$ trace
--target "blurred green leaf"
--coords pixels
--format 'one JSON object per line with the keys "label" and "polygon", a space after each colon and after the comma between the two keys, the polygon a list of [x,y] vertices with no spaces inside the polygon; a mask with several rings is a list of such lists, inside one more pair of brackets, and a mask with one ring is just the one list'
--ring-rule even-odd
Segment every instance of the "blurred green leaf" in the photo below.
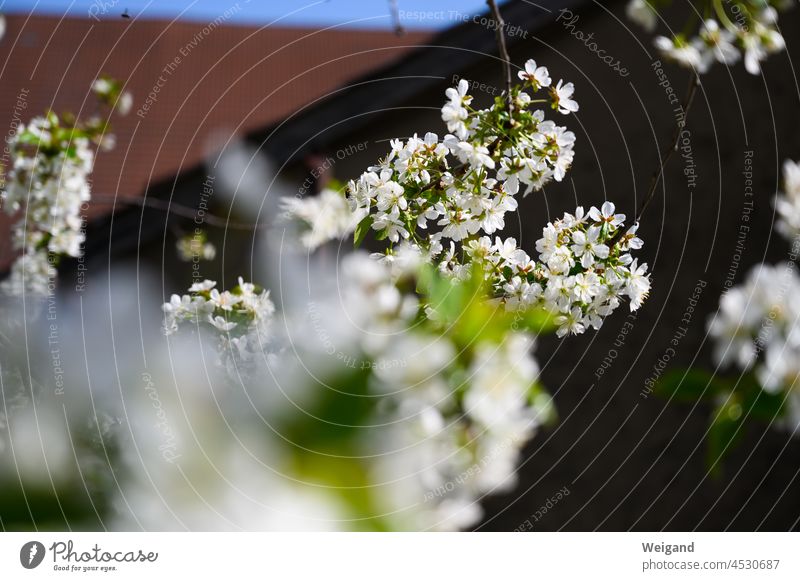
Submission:
{"label": "blurred green leaf", "polygon": [[450,326],[454,324],[462,313],[465,306],[466,284],[446,277],[441,274],[433,267],[428,265],[421,269],[418,284],[418,289],[427,300],[430,307],[446,325]]}
{"label": "blurred green leaf", "polygon": [[315,390],[318,395],[314,402],[305,409],[305,414],[299,418],[293,417],[287,424],[279,426],[281,433],[298,448],[298,454],[304,450],[313,450],[315,454],[332,454],[337,455],[345,453],[356,438],[363,437],[365,426],[380,398],[371,397],[368,386],[370,374],[370,366],[365,364],[366,360],[357,355],[353,356],[340,360],[341,368],[324,382],[316,385]]}
{"label": "blurred green leaf", "polygon": [[508,311],[499,301],[493,300],[483,276],[480,265],[476,265],[470,278],[465,281],[459,281],[447,277],[432,268],[426,268],[420,276],[419,289],[433,310],[446,327],[449,335],[463,347],[478,341],[487,341],[500,342],[512,331],[526,331],[537,335],[552,332],[556,329],[554,314],[540,307],[533,307],[519,311]]}
{"label": "blurred green leaf", "polygon": [[653,392],[664,398],[671,398],[679,402],[690,403],[698,401],[713,401],[720,393],[728,393],[732,391],[732,387],[729,382],[701,369],[691,368],[687,369],[676,369],[668,371],[656,384]]}
{"label": "blurred green leaf", "polygon": [[771,423],[783,415],[784,411],[785,393],[781,391],[777,393],[771,393],[764,391],[753,373],[743,375],[737,388],[737,392],[740,393],[745,414],[755,419]]}
{"label": "blurred green leaf", "polygon": [[707,466],[713,477],[719,477],[722,473],[722,463],[725,457],[736,445],[742,437],[745,414],[740,400],[735,394],[731,394],[727,399],[720,403],[714,413],[708,435],[707,450]]}
{"label": "blurred green leaf", "polygon": [[25,131],[19,135],[18,140],[21,143],[27,145],[32,145],[36,146],[40,145],[41,141],[40,137],[28,131]]}
{"label": "blurred green leaf", "polygon": [[555,332],[558,327],[555,322],[556,314],[542,307],[532,307],[514,314],[520,329],[529,331],[535,334],[547,334]]}
{"label": "blurred green leaf", "polygon": [[705,370],[691,368],[672,370],[666,373],[656,385],[654,391],[659,396],[686,403],[703,402],[710,403],[714,405],[708,436],[706,455],[708,468],[714,477],[720,477],[722,470],[722,464],[726,455],[736,447],[744,431],[745,423],[752,419],[768,422],[772,422],[784,413],[784,393],[771,394],[764,390],[753,372],[742,374],[735,383],[728,378],[721,378]]}
{"label": "blurred green leaf", "polygon": [[362,219],[356,227],[354,234],[354,243],[355,247],[359,247],[363,242],[373,222],[373,219],[371,215],[369,215]]}
{"label": "blurred green leaf", "polygon": [[331,178],[327,183],[325,187],[328,189],[331,189],[341,193],[344,197],[345,193],[346,184],[339,180],[335,178]]}
{"label": "blurred green leaf", "polygon": [[550,427],[554,426],[559,421],[558,412],[552,397],[538,381],[531,384],[527,395],[528,401],[533,407],[542,412],[540,419],[543,425]]}

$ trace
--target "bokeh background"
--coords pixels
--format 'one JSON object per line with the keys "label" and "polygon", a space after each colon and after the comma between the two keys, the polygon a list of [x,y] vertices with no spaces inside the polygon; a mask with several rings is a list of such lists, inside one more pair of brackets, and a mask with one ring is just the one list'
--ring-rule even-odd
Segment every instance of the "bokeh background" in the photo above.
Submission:
{"label": "bokeh background", "polygon": [[[143,197],[195,207],[209,175],[214,185],[210,211],[242,222],[269,220],[276,197],[316,192],[332,180],[351,180],[388,150],[390,138],[441,129],[440,111],[444,90],[461,78],[477,81],[474,96],[484,106],[504,87],[493,31],[481,20],[485,5],[471,1],[430,2],[397,0],[394,17],[391,3],[333,0],[305,5],[281,2],[50,2],[4,2],[6,32],[0,43],[0,103],[8,124],[23,93],[23,119],[50,107],[80,113],[90,106],[86,89],[101,71],[121,80],[134,97],[133,114],[115,121],[116,149],[99,155],[94,174],[85,261],[61,264],[62,301],[74,300],[74,282],[88,272],[89,284],[105,289],[114,273],[135,271],[165,296],[186,288],[192,268],[174,258],[174,237],[192,226],[189,218],[139,205]],[[690,147],[673,159],[639,232],[647,244],[641,253],[653,272],[653,295],[635,317],[619,312],[598,332],[561,340],[543,337],[536,348],[544,385],[554,394],[560,422],[540,432],[524,451],[519,485],[512,493],[487,498],[481,530],[512,530],[535,518],[535,530],[791,530],[800,523],[800,440],[770,425],[753,423],[719,475],[709,474],[704,444],[710,410],[702,405],[676,404],[648,392],[648,385],[662,367],[714,367],[705,326],[722,292],[757,263],[787,260],[788,244],[773,235],[773,205],[783,159],[800,157],[800,94],[795,73],[800,12],[793,9],[780,18],[788,50],[770,58],[756,77],[739,68],[718,67],[704,77],[687,125]],[[650,36],[624,19],[625,1],[503,1],[511,58],[518,67],[531,57],[548,66],[553,77],[573,80],[581,107],[569,125],[578,137],[576,161],[567,179],[521,201],[519,219],[508,231],[531,251],[544,223],[579,205],[591,206],[612,198],[620,211],[634,215],[676,122],[666,86],[683,95],[689,73],[659,59]],[[253,250],[268,242],[249,232],[221,228],[208,230],[220,253],[202,274],[232,284],[240,273],[268,284],[270,275]],[[0,226],[0,268],[9,268],[8,220]],[[158,304],[144,305],[132,299],[128,307],[159,325]],[[574,31],[584,32],[620,66],[608,66]],[[11,529],[28,517],[3,514],[3,524]]]}

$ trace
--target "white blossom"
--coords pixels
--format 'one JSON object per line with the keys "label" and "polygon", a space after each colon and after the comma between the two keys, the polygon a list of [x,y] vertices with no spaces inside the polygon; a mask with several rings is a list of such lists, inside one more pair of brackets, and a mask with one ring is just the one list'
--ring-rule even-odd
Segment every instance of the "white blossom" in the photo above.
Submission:
{"label": "white blossom", "polygon": [[531,84],[534,90],[538,90],[540,88],[545,88],[549,87],[552,81],[547,68],[543,66],[538,66],[534,59],[530,59],[525,63],[524,70],[518,72],[518,76],[521,80],[526,81]]}
{"label": "white blossom", "polygon": [[300,240],[304,247],[312,250],[330,240],[341,238],[353,232],[356,226],[365,215],[363,211],[352,211],[345,197],[334,190],[324,189],[318,195],[301,199],[291,198],[283,200],[283,208],[286,214],[286,219],[298,221],[302,226]]}
{"label": "white blossom", "polygon": [[558,84],[550,90],[553,101],[553,108],[557,109],[559,113],[566,114],[577,112],[580,109],[578,103],[571,98],[575,91],[573,83],[569,83],[563,84],[563,80],[559,80]]}
{"label": "white blossom", "polygon": [[657,36],[654,42],[655,46],[661,51],[665,58],[685,67],[696,70],[699,74],[706,71],[701,53],[695,45],[689,43],[681,37],[677,37],[673,40],[663,36]]}
{"label": "white blossom", "polygon": [[600,235],[600,227],[594,226],[585,231],[578,230],[573,233],[572,238],[574,243],[571,247],[572,252],[576,258],[580,258],[581,265],[585,268],[591,267],[596,258],[608,258],[609,249],[606,245],[597,243]]}
{"label": "white blossom", "polygon": [[588,215],[594,221],[602,224],[605,223],[615,228],[621,225],[627,217],[623,214],[615,214],[615,205],[611,202],[603,202],[603,204],[599,210],[595,207],[592,207]]}
{"label": "white blossom", "polygon": [[783,167],[783,191],[775,198],[775,206],[778,216],[776,224],[776,230],[792,243],[800,234],[800,164],[791,160],[786,160]]}
{"label": "white blossom", "polygon": [[629,0],[626,9],[626,14],[628,18],[649,32],[652,32],[656,29],[658,21],[658,14],[648,0]]}
{"label": "white blossom", "polygon": [[462,79],[458,84],[457,89],[449,88],[445,91],[449,101],[442,109],[442,119],[447,125],[448,130],[461,138],[467,137],[467,127],[465,122],[469,114],[467,108],[472,98],[467,93],[469,86],[466,80]]}
{"label": "white blossom", "polygon": [[715,20],[709,19],[704,22],[699,36],[695,43],[701,55],[701,64],[699,68],[700,72],[704,72],[708,70],[715,61],[728,66],[734,64],[741,58],[741,54],[734,44],[735,36],[732,32],[726,29],[721,29]]}
{"label": "white blossom", "polygon": [[774,8],[768,6],[756,16],[752,23],[752,29],[739,31],[739,39],[744,51],[744,57],[745,67],[748,72],[755,75],[761,73],[761,63],[770,54],[782,51],[785,47],[785,41],[782,35],[775,27],[777,23],[777,13]]}

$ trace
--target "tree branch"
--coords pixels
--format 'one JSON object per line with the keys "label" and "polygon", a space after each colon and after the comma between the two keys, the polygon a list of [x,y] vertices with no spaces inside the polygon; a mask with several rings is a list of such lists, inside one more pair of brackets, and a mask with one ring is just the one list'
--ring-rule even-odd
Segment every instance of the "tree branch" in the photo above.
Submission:
{"label": "tree branch", "polygon": [[[192,220],[198,219],[197,209],[172,202],[150,197],[126,196],[99,194],[92,194],[91,202],[102,204],[116,204],[131,205],[159,210]],[[264,224],[254,224],[233,222],[225,218],[206,213],[202,217],[202,224],[238,230],[256,230],[267,226]]]}
{"label": "tree branch", "polygon": [[670,144],[660,156],[660,162],[659,166],[653,175],[650,186],[640,210],[636,218],[635,223],[639,223],[648,206],[654,197],[658,185],[664,173],[665,167],[671,158],[679,149],[680,136],[688,118],[688,114],[700,83],[700,78],[697,74],[693,74],[688,87],[686,96],[682,105],[683,117],[682,121],[676,127]]}
{"label": "tree branch", "polygon": [[[633,224],[639,224],[647,208],[653,199],[666,167],[671,158],[679,150],[680,136],[686,124],[689,112],[693,103],[697,90],[700,85],[700,77],[695,73],[691,77],[687,92],[682,104],[683,119],[677,125],[675,129],[670,143],[660,155],[659,166],[655,171],[652,177],[650,185],[644,199],[642,206],[639,211]],[[608,244],[611,248],[621,239],[624,234],[621,228]]]}
{"label": "tree branch", "polygon": [[397,4],[397,0],[389,0],[390,10],[391,15],[393,22],[394,27],[394,31],[396,35],[400,36],[405,34],[405,30],[401,22],[400,16]]}
{"label": "tree branch", "polygon": [[505,23],[498,8],[495,0],[487,0],[487,3],[491,10],[495,23],[497,44],[499,53],[504,65],[506,85],[506,100],[509,113],[509,118],[510,124],[513,124],[513,115],[514,105],[511,93],[512,83],[512,76],[511,63],[507,48],[504,30],[505,28]]}

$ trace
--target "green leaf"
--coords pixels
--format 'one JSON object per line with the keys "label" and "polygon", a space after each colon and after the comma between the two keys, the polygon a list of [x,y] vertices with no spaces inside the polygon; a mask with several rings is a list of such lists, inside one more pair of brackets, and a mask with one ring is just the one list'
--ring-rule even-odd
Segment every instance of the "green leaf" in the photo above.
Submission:
{"label": "green leaf", "polygon": [[26,131],[21,133],[18,139],[20,143],[27,145],[31,145],[38,146],[41,142],[40,137],[30,132]]}
{"label": "green leaf", "polygon": [[723,460],[730,451],[735,448],[743,434],[746,421],[754,419],[767,422],[772,422],[784,413],[784,393],[771,394],[763,390],[761,384],[752,372],[744,374],[736,381],[720,378],[706,371],[698,369],[676,369],[666,373],[656,385],[654,391],[658,395],[681,402],[693,403],[701,400],[715,405],[708,434],[706,456],[707,466],[713,477],[721,476]]}
{"label": "green leaf", "polygon": [[692,368],[688,369],[677,369],[668,371],[656,384],[654,392],[661,397],[673,399],[680,402],[692,403],[700,400],[711,401],[720,394],[732,391],[732,386],[726,381],[704,370]]}
{"label": "green leaf", "polygon": [[362,243],[370,229],[373,222],[373,219],[371,215],[367,215],[364,219],[362,219],[356,227],[354,234],[354,246],[359,247]]}
{"label": "green leaf", "polygon": [[524,330],[537,334],[545,334],[554,333],[558,326],[555,324],[556,314],[542,307],[532,307],[514,314],[514,319],[518,328]]}
{"label": "green leaf", "polygon": [[418,283],[418,289],[428,304],[436,313],[447,333],[455,342],[464,347],[483,341],[502,342],[510,332],[523,331],[539,334],[555,331],[554,314],[540,307],[534,307],[521,311],[508,311],[498,302],[490,300],[492,295],[483,278],[483,272],[480,265],[476,265],[470,278],[464,281],[457,281],[442,275],[434,269],[429,267],[422,271]]}
{"label": "green leaf", "polygon": [[713,477],[719,477],[722,472],[722,462],[727,454],[734,449],[743,434],[745,411],[740,400],[734,393],[716,408],[708,434],[707,445],[707,466]]}
{"label": "green leaf", "polygon": [[737,387],[737,392],[740,394],[745,414],[755,419],[767,422],[773,422],[784,414],[785,392],[771,393],[764,391],[760,383],[753,373],[749,373],[742,376]]}
{"label": "green leaf", "polygon": [[784,412],[785,394],[781,392],[774,394],[761,390],[753,396],[746,398],[744,404],[745,408],[751,416],[762,421],[771,422],[782,416]]}
{"label": "green leaf", "polygon": [[331,189],[341,193],[344,197],[345,193],[346,184],[336,178],[332,178],[327,182],[326,187],[327,189]]}
{"label": "green leaf", "polygon": [[346,455],[353,452],[353,447],[358,440],[369,428],[370,420],[381,398],[370,397],[369,382],[371,375],[371,361],[359,353],[350,354],[339,351],[335,356],[340,369],[327,376],[324,383],[318,383],[315,387],[317,395],[304,411],[302,418],[282,418],[276,427],[280,433],[297,448],[298,452],[311,451],[316,455]]}

